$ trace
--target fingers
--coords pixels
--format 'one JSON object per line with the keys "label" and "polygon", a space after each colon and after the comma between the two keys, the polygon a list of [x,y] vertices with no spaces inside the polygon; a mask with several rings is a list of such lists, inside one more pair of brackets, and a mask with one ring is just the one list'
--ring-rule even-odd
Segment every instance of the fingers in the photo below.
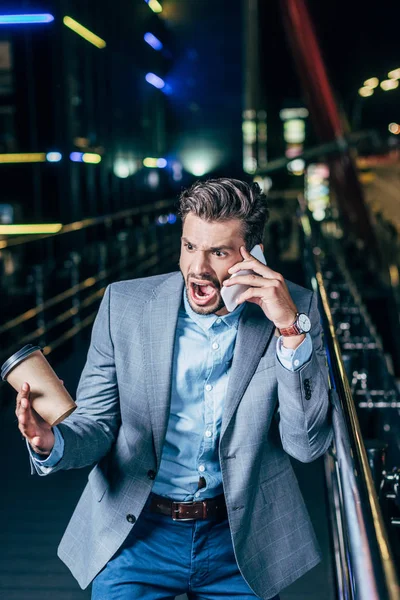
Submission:
{"label": "fingers", "polygon": [[275,298],[273,295],[267,296],[264,288],[249,288],[238,297],[237,301],[237,305],[239,305],[246,301],[253,302],[261,306],[261,305],[269,300],[273,300]]}
{"label": "fingers", "polygon": [[223,287],[229,287],[233,285],[243,284],[255,288],[274,288],[280,286],[280,281],[273,279],[267,279],[258,275],[254,274],[250,274],[246,275],[238,275],[233,278],[228,279],[223,281]]}
{"label": "fingers", "polygon": [[29,402],[30,387],[28,383],[24,382],[17,396],[16,401],[16,410],[15,412],[17,416],[19,411],[21,407],[21,402],[22,400],[26,400]]}
{"label": "fingers", "polygon": [[227,270],[231,275],[241,270],[246,269],[250,269],[265,278],[272,279],[276,279],[280,281],[284,280],[283,276],[279,273],[274,271],[270,268],[259,261],[254,257],[242,246],[240,250],[244,259],[244,260],[234,265]]}
{"label": "fingers", "polygon": [[36,424],[33,418],[31,405],[29,396],[30,392],[30,387],[28,383],[24,383],[21,388],[20,392],[17,396],[17,400],[16,415],[18,419],[18,426],[20,431],[23,436],[29,438],[36,433]]}

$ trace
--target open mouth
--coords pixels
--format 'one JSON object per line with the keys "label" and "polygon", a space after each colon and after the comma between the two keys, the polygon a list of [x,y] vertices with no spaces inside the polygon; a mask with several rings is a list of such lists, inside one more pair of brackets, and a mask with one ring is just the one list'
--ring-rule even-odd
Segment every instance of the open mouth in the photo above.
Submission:
{"label": "open mouth", "polygon": [[208,282],[203,283],[199,283],[191,282],[190,286],[190,290],[192,298],[197,304],[205,304],[207,303],[216,296],[217,292],[216,288]]}

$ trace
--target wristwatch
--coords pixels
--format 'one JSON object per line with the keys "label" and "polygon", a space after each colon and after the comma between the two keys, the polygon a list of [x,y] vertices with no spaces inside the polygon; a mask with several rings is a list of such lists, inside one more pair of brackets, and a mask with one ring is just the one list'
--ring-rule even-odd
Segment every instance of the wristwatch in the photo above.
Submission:
{"label": "wristwatch", "polygon": [[279,331],[280,335],[286,337],[295,336],[307,333],[311,330],[311,322],[308,316],[304,313],[297,313],[295,319],[294,323],[290,326],[286,328],[281,328]]}

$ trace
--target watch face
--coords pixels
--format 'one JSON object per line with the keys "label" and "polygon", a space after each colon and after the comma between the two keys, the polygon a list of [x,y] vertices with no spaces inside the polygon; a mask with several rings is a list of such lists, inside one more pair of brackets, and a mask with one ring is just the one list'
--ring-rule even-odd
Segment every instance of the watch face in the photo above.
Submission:
{"label": "watch face", "polygon": [[300,328],[302,332],[306,333],[310,331],[311,327],[311,323],[309,318],[306,314],[302,313],[301,312],[298,316],[298,320],[297,320],[299,327]]}

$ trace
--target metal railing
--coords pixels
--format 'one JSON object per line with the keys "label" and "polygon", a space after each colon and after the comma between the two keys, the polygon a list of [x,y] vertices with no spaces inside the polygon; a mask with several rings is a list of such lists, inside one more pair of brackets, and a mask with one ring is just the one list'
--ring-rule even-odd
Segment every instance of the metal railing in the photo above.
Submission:
{"label": "metal railing", "polygon": [[334,434],[333,450],[325,456],[325,471],[327,480],[338,597],[339,599],[370,600],[400,600],[400,589],[395,566],[369,463],[355,406],[342,357],[322,272],[320,258],[322,250],[318,247],[313,247],[310,222],[303,214],[303,229],[306,238],[305,261],[313,288],[319,295],[324,335],[328,358]]}
{"label": "metal railing", "polygon": [[175,200],[166,200],[150,205],[140,206],[114,214],[64,225],[61,231],[55,234],[35,236],[22,236],[0,240],[0,260],[15,261],[16,272],[0,274],[2,306],[2,318],[0,322],[0,364],[18,348],[28,343],[39,344],[46,356],[59,348],[93,323],[102,297],[108,283],[117,280],[154,274],[177,262],[179,246],[176,242],[179,237],[178,227],[171,224],[163,226],[157,224],[157,217],[174,210]]}

